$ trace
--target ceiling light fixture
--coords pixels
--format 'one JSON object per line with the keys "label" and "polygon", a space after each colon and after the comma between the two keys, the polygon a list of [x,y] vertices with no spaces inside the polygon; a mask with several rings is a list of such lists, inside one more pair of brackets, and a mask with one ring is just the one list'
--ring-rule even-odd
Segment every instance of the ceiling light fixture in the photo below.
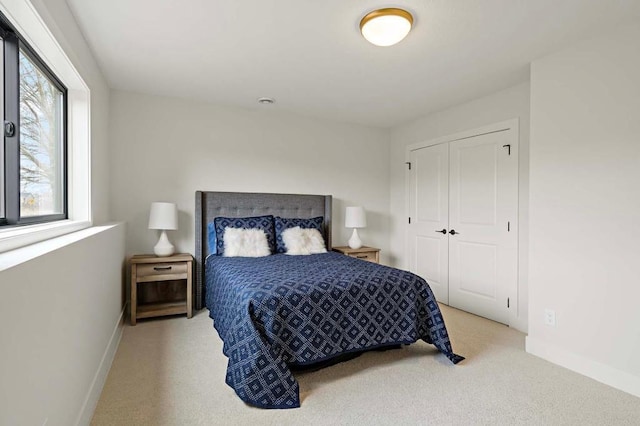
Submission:
{"label": "ceiling light fixture", "polygon": [[360,23],[360,30],[364,38],[375,45],[384,47],[393,45],[404,39],[410,31],[413,24],[413,16],[405,10],[396,8],[384,8],[382,9],[374,10],[363,17]]}
{"label": "ceiling light fixture", "polygon": [[265,105],[275,104],[275,99],[266,97],[262,97],[257,99],[258,103]]}

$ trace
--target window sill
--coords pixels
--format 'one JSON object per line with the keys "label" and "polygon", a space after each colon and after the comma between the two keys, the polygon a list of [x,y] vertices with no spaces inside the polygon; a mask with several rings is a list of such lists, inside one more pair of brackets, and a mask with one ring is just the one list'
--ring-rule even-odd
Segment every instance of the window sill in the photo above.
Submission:
{"label": "window sill", "polygon": [[91,222],[87,221],[81,221],[63,220],[50,223],[29,225],[0,230],[0,253],[6,252],[12,250],[32,244],[84,229],[91,226]]}
{"label": "window sill", "polygon": [[[104,225],[94,226],[54,238],[4,253],[0,253],[0,273],[5,270],[9,269],[56,251],[93,236],[110,230],[114,228],[124,226],[122,223],[112,223]],[[124,251],[124,234],[122,234],[122,246]]]}

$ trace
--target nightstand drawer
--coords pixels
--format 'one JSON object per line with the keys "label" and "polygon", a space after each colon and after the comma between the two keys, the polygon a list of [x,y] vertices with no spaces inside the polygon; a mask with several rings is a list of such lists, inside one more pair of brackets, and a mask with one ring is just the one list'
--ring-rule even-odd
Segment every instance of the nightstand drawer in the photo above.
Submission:
{"label": "nightstand drawer", "polygon": [[170,275],[177,274],[187,274],[187,262],[177,262],[175,263],[169,263],[147,264],[139,264],[137,267],[137,278],[148,276]]}
{"label": "nightstand drawer", "polygon": [[375,262],[377,262],[377,256],[376,252],[364,252],[362,253],[352,253],[348,254],[348,256],[364,260]]}

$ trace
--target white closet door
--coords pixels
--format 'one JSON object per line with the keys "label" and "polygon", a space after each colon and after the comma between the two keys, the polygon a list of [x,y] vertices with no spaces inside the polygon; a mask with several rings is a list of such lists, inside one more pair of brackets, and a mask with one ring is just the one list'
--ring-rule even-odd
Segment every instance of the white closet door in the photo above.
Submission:
{"label": "white closet door", "polygon": [[517,234],[516,230],[517,204],[517,146],[510,146],[510,131],[501,131],[449,142],[450,158],[449,240],[449,301],[451,306],[503,323],[508,323],[507,297],[517,280]]}
{"label": "white closet door", "polygon": [[409,254],[409,264],[410,270],[427,280],[437,300],[445,304],[449,304],[448,233],[449,187],[449,151],[447,143],[416,149],[410,153],[411,170],[409,184],[410,216],[408,228]]}

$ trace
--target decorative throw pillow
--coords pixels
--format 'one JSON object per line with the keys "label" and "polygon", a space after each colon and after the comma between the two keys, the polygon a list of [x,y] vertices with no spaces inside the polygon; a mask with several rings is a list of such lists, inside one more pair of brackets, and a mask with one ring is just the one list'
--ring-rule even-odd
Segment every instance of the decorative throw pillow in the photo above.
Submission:
{"label": "decorative throw pillow", "polygon": [[240,229],[227,227],[224,231],[224,252],[223,256],[228,257],[261,257],[270,255],[271,253],[264,230],[260,229]]}
{"label": "decorative throw pillow", "polygon": [[323,224],[324,218],[321,216],[307,219],[297,218],[284,218],[276,216],[274,220],[275,222],[276,244],[276,253],[285,253],[286,250],[284,242],[282,238],[282,233],[286,230],[297,226],[303,229],[315,229],[319,231],[322,236],[323,230]]}
{"label": "decorative throw pillow", "polygon": [[217,246],[215,225],[214,222],[209,222],[207,225],[207,235],[208,249],[208,253],[213,254],[217,254]]}
{"label": "decorative throw pillow", "polygon": [[321,253],[326,253],[325,242],[320,232],[316,229],[303,229],[299,227],[294,227],[285,230],[282,234],[282,238],[286,249],[286,254],[291,255],[305,255]]}
{"label": "decorative throw pillow", "polygon": [[[224,232],[225,228],[247,229],[261,229],[265,232],[267,240],[271,253],[275,252],[275,241],[274,222],[272,214],[263,216],[238,218],[220,217],[214,218],[215,240],[215,253],[219,255],[224,254]],[[213,253],[212,246],[212,239],[210,234],[209,239],[211,253]]]}

